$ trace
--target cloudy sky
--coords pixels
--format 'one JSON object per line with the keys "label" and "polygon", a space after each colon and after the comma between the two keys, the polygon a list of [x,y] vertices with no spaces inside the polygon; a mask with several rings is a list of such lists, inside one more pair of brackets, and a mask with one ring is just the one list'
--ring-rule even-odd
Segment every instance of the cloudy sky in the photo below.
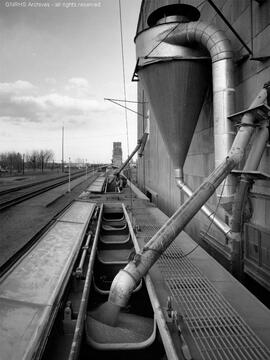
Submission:
{"label": "cloudy sky", "polygon": [[[111,160],[113,141],[121,141],[125,158],[127,154],[127,139],[124,109],[105,101],[104,98],[124,99],[123,90],[118,0],[80,0],[75,1],[51,0],[18,2],[1,0],[0,9],[0,152],[13,151],[24,153],[36,149],[53,149],[57,161],[61,161],[61,129],[64,124],[65,131],[65,160],[69,157],[74,161],[79,158],[86,159],[90,162],[106,162]],[[131,80],[136,61],[133,39],[135,34],[141,0],[121,0],[127,94],[127,100],[136,100],[136,85]],[[128,111],[129,153],[133,150],[137,142],[136,125],[136,115]]]}

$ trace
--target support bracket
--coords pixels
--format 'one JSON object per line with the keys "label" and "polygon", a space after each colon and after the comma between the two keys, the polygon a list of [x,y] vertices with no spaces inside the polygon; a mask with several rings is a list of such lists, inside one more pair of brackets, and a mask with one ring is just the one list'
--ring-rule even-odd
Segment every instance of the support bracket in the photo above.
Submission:
{"label": "support bracket", "polygon": [[250,113],[254,116],[257,122],[264,121],[270,118],[270,108],[268,105],[264,104],[260,104],[260,105],[238,112],[229,116],[228,115],[228,119],[234,122],[238,123],[245,114]]}
{"label": "support bracket", "polygon": [[270,174],[267,174],[267,173],[255,170],[254,171],[242,170],[236,170],[236,169],[231,171],[232,174],[237,176],[241,176],[242,174],[246,176],[252,180],[270,180]]}

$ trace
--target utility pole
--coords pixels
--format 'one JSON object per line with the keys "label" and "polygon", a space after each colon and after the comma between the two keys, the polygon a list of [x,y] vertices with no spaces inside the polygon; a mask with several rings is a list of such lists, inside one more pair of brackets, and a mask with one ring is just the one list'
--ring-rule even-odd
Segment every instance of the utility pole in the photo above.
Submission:
{"label": "utility pole", "polygon": [[23,154],[22,159],[22,173],[24,176],[24,160],[25,154]]}
{"label": "utility pole", "polygon": [[68,192],[71,192],[71,175],[70,160],[70,156],[69,158],[69,175],[68,188]]}
{"label": "utility pole", "polygon": [[64,171],[64,126],[62,126],[62,174]]}

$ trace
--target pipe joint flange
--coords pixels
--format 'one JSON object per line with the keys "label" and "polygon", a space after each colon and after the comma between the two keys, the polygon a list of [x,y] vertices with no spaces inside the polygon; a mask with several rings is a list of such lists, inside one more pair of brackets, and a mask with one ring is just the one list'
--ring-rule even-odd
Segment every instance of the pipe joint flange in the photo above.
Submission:
{"label": "pipe joint flange", "polygon": [[136,253],[133,258],[133,260],[132,260],[135,266],[138,266],[140,264],[141,260],[141,254],[140,253]]}
{"label": "pipe joint flange", "polygon": [[244,123],[236,124],[236,127],[240,128],[243,127],[249,127],[256,128],[261,126],[258,124],[250,123],[246,123],[242,122]]}
{"label": "pipe joint flange", "polygon": [[162,248],[161,250],[153,248],[151,248],[145,245],[143,248],[143,252],[150,251],[157,253],[160,255],[164,254],[163,253]]}

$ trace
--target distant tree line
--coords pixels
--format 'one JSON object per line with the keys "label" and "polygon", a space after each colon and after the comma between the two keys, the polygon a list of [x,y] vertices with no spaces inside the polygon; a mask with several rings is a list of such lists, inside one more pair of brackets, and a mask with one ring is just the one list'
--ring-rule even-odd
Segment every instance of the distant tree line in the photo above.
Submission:
{"label": "distant tree line", "polygon": [[25,169],[31,169],[34,171],[39,169],[43,172],[45,168],[50,168],[54,166],[54,154],[52,150],[46,150],[34,150],[30,152],[23,154],[16,152],[10,152],[0,153],[0,168],[1,172],[5,171],[10,173],[17,172],[19,173],[24,172]]}

